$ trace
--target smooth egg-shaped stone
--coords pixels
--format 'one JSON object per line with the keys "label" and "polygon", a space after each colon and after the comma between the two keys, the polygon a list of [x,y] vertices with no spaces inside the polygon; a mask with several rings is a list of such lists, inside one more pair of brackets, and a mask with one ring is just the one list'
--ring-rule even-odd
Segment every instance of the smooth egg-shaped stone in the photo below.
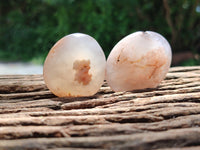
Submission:
{"label": "smooth egg-shaped stone", "polygon": [[43,74],[45,83],[52,93],[60,97],[70,97],[89,96],[94,95],[100,88],[103,83],[105,76],[106,61],[104,53],[102,49],[95,39],[88,35],[80,33],[75,33],[66,36],[59,40],[51,49],[49,53],[46,58],[43,69]]}
{"label": "smooth egg-shaped stone", "polygon": [[161,35],[155,32],[149,31],[144,32],[138,31],[127,36],[121,40],[115,45],[110,54],[107,60],[106,75],[106,79],[111,88],[115,91],[130,91],[134,90],[150,88],[154,88],[158,86],[160,82],[164,79],[167,73],[171,63],[172,55],[171,48],[167,40]]}

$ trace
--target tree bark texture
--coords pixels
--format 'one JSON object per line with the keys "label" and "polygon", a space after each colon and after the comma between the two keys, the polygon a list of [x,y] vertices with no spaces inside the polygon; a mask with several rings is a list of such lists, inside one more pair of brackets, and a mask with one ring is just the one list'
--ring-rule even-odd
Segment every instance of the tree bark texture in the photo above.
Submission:
{"label": "tree bark texture", "polygon": [[73,149],[71,150],[87,149],[91,150],[108,149],[125,149],[148,150],[152,149],[165,150],[169,149],[172,150],[200,150],[200,87],[200,67],[174,67],[170,69],[165,80],[155,89],[148,89],[129,92],[113,92],[105,82],[97,94],[89,97],[71,98],[59,98],[53,95],[47,88],[44,83],[42,75],[0,75],[0,150],[41,150],[45,149],[56,150]]}

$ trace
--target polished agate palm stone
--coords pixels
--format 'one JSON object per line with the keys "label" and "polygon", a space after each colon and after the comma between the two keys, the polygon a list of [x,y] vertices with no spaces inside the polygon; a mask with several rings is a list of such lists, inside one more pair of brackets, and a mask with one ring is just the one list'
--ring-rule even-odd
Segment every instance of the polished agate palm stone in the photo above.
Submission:
{"label": "polished agate palm stone", "polygon": [[155,32],[149,31],[144,32],[138,31],[127,36],[121,40],[115,45],[110,54],[107,60],[106,75],[106,79],[112,90],[117,91],[130,91],[139,89],[154,88],[158,86],[160,82],[164,79],[167,73],[171,63],[172,55],[171,48],[167,40],[161,35]]}
{"label": "polished agate palm stone", "polygon": [[60,97],[70,97],[89,96],[94,95],[100,88],[103,83],[105,76],[106,61],[105,56],[102,49],[95,39],[88,35],[80,33],[75,33],[66,36],[61,39],[53,46],[45,60],[43,71],[44,80],[47,86],[51,92]]}

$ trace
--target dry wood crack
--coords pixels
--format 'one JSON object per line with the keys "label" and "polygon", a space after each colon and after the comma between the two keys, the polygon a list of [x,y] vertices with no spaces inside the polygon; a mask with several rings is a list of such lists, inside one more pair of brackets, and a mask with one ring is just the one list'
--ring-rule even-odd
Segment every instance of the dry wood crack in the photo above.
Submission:
{"label": "dry wood crack", "polygon": [[165,80],[155,89],[148,89],[129,92],[112,92],[106,83],[104,84],[96,95],[90,97],[76,98],[58,98],[51,93],[44,84],[42,75],[12,75],[0,76],[0,150],[29,149],[49,149],[53,150],[70,149],[134,149],[146,150],[153,149],[165,150],[169,149],[173,150],[200,149],[200,67],[175,67],[170,69]]}

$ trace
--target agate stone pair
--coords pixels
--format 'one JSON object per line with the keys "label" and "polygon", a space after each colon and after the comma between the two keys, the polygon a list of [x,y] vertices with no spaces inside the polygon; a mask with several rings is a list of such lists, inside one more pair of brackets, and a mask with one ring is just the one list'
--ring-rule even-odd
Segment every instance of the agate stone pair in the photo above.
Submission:
{"label": "agate stone pair", "polygon": [[157,87],[161,81],[165,78],[171,63],[172,55],[170,46],[166,39],[161,35],[155,32],[149,31],[144,32],[138,31],[125,37],[116,44],[108,57],[107,62],[103,50],[95,39],[88,35],[80,33],[76,33],[68,35],[59,40],[51,49],[45,60],[43,71],[44,81],[51,92],[60,97],[68,97],[91,96],[98,92],[105,78],[111,89],[117,92],[120,91],[130,91],[138,89],[153,88]]}

